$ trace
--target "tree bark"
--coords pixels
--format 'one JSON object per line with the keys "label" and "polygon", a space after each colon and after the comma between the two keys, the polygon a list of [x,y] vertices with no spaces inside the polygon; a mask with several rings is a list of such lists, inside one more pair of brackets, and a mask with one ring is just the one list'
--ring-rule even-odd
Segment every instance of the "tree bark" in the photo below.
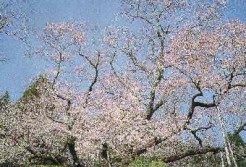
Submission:
{"label": "tree bark", "polygon": [[219,147],[215,148],[204,148],[200,149],[188,150],[184,152],[171,156],[165,157],[161,160],[163,160],[163,162],[167,163],[176,161],[190,156],[196,155],[200,155],[205,154],[210,152],[215,153],[219,153],[217,152],[223,151],[223,149]]}
{"label": "tree bark", "polygon": [[73,167],[85,167],[85,165],[81,164],[77,155],[77,153],[75,149],[75,141],[76,140],[72,139],[68,142],[68,147],[70,155],[71,154],[73,162]]}

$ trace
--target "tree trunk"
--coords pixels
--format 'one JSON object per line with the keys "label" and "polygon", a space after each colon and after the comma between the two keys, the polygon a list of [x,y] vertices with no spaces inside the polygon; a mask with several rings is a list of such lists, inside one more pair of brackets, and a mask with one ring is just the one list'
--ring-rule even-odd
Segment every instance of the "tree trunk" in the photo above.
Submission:
{"label": "tree trunk", "polygon": [[75,148],[75,141],[76,140],[72,139],[68,142],[68,147],[70,155],[71,154],[73,162],[73,167],[85,167],[85,165],[81,164],[77,155]]}

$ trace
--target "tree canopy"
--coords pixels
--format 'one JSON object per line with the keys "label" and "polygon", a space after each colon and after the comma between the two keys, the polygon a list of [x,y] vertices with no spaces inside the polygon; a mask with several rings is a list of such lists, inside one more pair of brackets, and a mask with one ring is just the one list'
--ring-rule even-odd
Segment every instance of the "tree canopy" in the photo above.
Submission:
{"label": "tree canopy", "polygon": [[121,16],[128,21],[129,26],[108,26],[96,42],[90,30],[83,21],[48,23],[38,35],[39,45],[33,47],[32,55],[44,57],[52,64],[48,73],[40,77],[28,87],[21,98],[16,102],[9,102],[8,92],[0,100],[0,164],[11,164],[15,165],[38,164],[72,165],[77,167],[92,166],[130,166],[142,163],[149,165],[162,166],[166,165],[177,166],[193,165],[198,166],[239,166],[245,164],[245,143],[240,135],[246,126],[246,78],[246,24],[239,20],[228,20],[223,17],[223,11],[227,4],[222,1],[211,2],[207,1],[165,0],[121,0]]}

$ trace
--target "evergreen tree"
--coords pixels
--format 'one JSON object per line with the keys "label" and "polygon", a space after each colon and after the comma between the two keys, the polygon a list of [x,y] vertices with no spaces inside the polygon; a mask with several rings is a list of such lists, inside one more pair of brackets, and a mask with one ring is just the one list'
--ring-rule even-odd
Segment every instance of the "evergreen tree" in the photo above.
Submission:
{"label": "evergreen tree", "polygon": [[10,102],[10,97],[8,91],[6,91],[2,96],[0,99],[0,108],[2,109],[6,107]]}

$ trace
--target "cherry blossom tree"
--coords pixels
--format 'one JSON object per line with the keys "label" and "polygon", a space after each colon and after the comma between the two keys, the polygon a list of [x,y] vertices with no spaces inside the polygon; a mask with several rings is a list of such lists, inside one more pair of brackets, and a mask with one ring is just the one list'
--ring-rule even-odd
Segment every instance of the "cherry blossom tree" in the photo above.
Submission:
{"label": "cherry blossom tree", "polygon": [[[123,1],[124,13],[134,26],[141,27],[136,30],[124,27],[110,27],[105,39],[109,46],[111,54],[110,63],[113,74],[118,80],[117,86],[130,92],[131,96],[135,97],[136,101],[140,102],[137,108],[142,110],[147,120],[166,120],[170,121],[176,126],[174,130],[170,129],[172,126],[167,127],[172,131],[171,142],[169,139],[155,136],[143,147],[136,150],[137,155],[147,152],[148,148],[160,145],[166,142],[171,143],[179,137],[185,135],[187,139],[192,141],[196,140],[200,147],[192,150],[164,158],[165,162],[175,161],[190,155],[203,154],[211,151],[218,152],[221,148],[214,148],[214,142],[221,140],[220,136],[211,134],[219,130],[227,131],[231,123],[228,118],[228,116],[239,120],[232,129],[240,128],[240,132],[245,125],[245,113],[244,109],[245,103],[245,24],[237,20],[228,21],[224,20],[221,14],[224,4],[218,2],[213,4],[200,2],[191,3],[184,1]],[[107,88],[112,91],[112,85]],[[232,149],[229,154],[233,156]],[[124,66],[120,65],[124,61]]]}
{"label": "cherry blossom tree", "polygon": [[[110,26],[106,28],[103,37],[97,35],[98,41],[92,41],[92,33],[85,23],[75,22],[47,23],[42,33],[38,37],[41,45],[32,53],[47,58],[51,65],[47,78],[42,78],[30,89],[32,93],[28,93],[15,104],[1,110],[1,120],[10,130],[0,129],[4,139],[2,143],[8,143],[1,153],[5,162],[15,157],[17,163],[35,163],[49,160],[53,163],[59,164],[70,163],[78,167],[100,160],[102,164],[110,166],[120,166],[129,164],[132,160],[142,156],[149,158],[158,157],[162,162],[177,164],[182,160],[191,156],[206,155],[221,153],[221,164],[226,163],[237,166],[237,153],[231,139],[239,135],[245,128],[245,105],[246,43],[245,39],[246,25],[239,20],[225,20],[222,14],[226,4],[219,2],[208,2],[198,1],[194,2],[170,0],[122,0],[122,16],[129,21],[129,26]],[[12,150],[6,150],[11,145]],[[240,150],[244,149],[243,145]]]}

